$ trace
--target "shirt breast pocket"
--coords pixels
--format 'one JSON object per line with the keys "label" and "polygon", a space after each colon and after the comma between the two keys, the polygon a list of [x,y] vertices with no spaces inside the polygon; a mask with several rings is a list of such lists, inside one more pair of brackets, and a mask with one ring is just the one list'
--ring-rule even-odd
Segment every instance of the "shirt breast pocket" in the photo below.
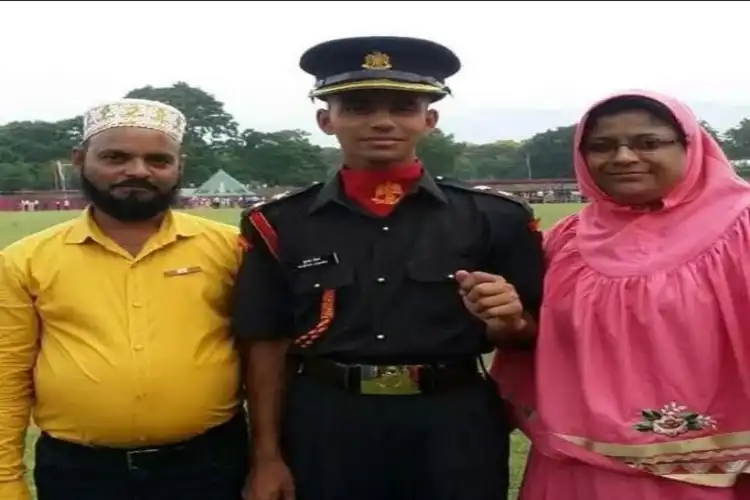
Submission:
{"label": "shirt breast pocket", "polygon": [[463,306],[463,302],[459,294],[459,287],[454,274],[459,270],[475,271],[475,266],[472,261],[466,258],[448,256],[444,257],[435,257],[431,256],[412,260],[407,264],[406,275],[406,281],[410,302],[414,304],[416,309],[413,313],[428,321],[451,322],[464,321],[468,313]]}
{"label": "shirt breast pocket", "polygon": [[291,281],[291,288],[295,301],[294,313],[295,317],[295,326],[299,334],[304,334],[315,329],[327,329],[343,308],[341,303],[347,301],[345,294],[353,283],[353,269],[343,265],[313,267],[295,271]]}

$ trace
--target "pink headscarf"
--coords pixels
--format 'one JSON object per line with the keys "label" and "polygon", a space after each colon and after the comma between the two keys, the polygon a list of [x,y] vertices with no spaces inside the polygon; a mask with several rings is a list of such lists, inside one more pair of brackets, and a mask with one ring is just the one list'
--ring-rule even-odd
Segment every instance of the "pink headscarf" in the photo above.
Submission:
{"label": "pink headscarf", "polygon": [[[582,194],[592,201],[579,214],[577,237],[579,249],[588,264],[607,274],[620,276],[646,273],[666,267],[679,265],[691,259],[715,241],[750,203],[750,186],[739,178],[718,144],[701,126],[689,108],[675,99],[646,91],[630,91],[611,96],[595,104],[581,120],[575,134],[574,166]],[[652,99],[666,106],[674,115],[688,138],[687,163],[684,177],[663,200],[664,209],[648,213],[617,204],[596,186],[579,150],[585,125],[591,110],[604,102],[620,96],[639,96]]]}

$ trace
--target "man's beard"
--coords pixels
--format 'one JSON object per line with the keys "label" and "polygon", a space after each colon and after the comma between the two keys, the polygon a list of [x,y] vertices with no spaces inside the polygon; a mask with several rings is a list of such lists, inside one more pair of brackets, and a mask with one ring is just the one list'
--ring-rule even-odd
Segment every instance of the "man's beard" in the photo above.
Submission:
{"label": "man's beard", "polygon": [[[82,192],[95,208],[105,213],[114,219],[125,222],[133,222],[149,220],[159,215],[175,204],[178,199],[180,184],[179,180],[169,192],[160,192],[156,187],[145,181],[130,180],[111,186],[105,190],[100,190],[88,180],[82,170],[80,177]],[[116,187],[125,187],[142,188],[150,190],[155,194],[151,199],[139,199],[136,193],[130,193],[126,198],[116,198],[110,192]]]}

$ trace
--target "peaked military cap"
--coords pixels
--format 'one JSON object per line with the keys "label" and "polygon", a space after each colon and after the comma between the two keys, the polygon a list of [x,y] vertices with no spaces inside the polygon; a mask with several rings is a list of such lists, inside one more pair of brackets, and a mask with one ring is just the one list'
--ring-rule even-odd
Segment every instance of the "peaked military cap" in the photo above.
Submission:
{"label": "peaked military cap", "polygon": [[448,48],[432,41],[414,38],[382,36],[339,39],[325,42],[308,49],[300,59],[300,68],[315,77],[316,81],[310,97],[324,99],[328,95],[355,90],[378,89],[407,91],[431,94],[434,102],[451,93],[444,80],[459,72],[461,65],[459,58]]}

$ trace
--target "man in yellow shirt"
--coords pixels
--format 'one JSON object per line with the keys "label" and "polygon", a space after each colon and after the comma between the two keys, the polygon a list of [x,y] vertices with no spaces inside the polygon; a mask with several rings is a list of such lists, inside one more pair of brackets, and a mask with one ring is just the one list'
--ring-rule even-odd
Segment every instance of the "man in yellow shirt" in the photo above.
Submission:
{"label": "man in yellow shirt", "polygon": [[239,361],[228,331],[228,306],[239,257],[236,228],[170,210],[179,188],[182,170],[181,145],[186,119],[176,108],[152,101],[122,100],[93,109],[84,115],[84,142],[72,156],[91,206],[78,217],[18,241],[0,252],[0,500],[29,500],[23,476],[24,433],[31,417],[42,432],[36,447],[35,477],[39,500],[240,500],[247,468],[247,428],[239,394]]}

